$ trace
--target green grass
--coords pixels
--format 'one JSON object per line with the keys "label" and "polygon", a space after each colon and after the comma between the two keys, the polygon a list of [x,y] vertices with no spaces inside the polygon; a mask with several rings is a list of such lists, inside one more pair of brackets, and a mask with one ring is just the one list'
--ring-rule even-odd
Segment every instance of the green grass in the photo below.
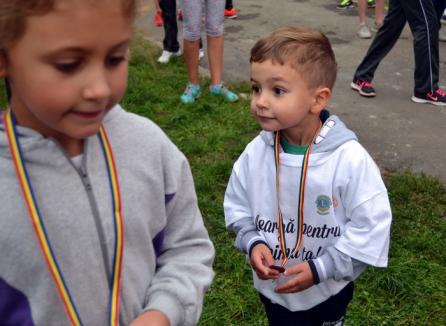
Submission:
{"label": "green grass", "polygon": [[[200,325],[266,325],[266,319],[256,291],[252,288],[251,273],[243,255],[233,247],[234,236],[225,229],[222,205],[224,192],[233,163],[245,146],[260,130],[249,114],[249,102],[244,100],[231,104],[209,95],[207,88],[209,81],[202,80],[202,97],[192,105],[180,104],[179,97],[187,82],[187,72],[182,58],[175,58],[168,65],[159,65],[155,61],[161,50],[138,38],[135,43],[130,67],[129,88],[122,104],[128,110],[150,118],[162,127],[169,136],[186,155],[191,163],[200,206],[208,230],[216,248],[216,258],[214,266],[216,277],[206,296]],[[354,298],[349,307],[347,325],[446,325],[446,190],[437,180],[423,175],[415,175],[408,172],[400,171],[385,174],[385,181],[389,190],[393,214],[390,260],[388,269],[369,268],[355,284]],[[249,86],[245,84],[229,85],[238,92],[249,93]],[[5,103],[3,94],[0,104]]]}

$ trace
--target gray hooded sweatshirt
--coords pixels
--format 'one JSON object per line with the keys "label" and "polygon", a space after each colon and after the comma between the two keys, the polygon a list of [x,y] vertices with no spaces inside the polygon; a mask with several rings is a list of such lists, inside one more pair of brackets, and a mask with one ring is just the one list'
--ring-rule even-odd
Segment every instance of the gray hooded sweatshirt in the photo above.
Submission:
{"label": "gray hooded sweatshirt", "polygon": [[[213,279],[212,266],[214,251],[199,210],[189,165],[185,157],[160,129],[149,120],[125,111],[117,105],[105,117],[104,123],[114,155],[120,187],[124,225],[124,244],[120,301],[120,325],[127,325],[145,310],[154,309],[162,311],[169,318],[171,325],[195,325],[200,317],[204,294]],[[115,241],[111,194],[104,158],[98,136],[91,136],[86,140],[80,169],[76,167],[57,142],[30,129],[18,126],[19,139],[28,173],[50,242],[68,288],[84,325],[107,325],[110,279]],[[0,123],[0,325],[69,325],[69,320],[43,257],[24,202],[11,158],[3,122]]]}

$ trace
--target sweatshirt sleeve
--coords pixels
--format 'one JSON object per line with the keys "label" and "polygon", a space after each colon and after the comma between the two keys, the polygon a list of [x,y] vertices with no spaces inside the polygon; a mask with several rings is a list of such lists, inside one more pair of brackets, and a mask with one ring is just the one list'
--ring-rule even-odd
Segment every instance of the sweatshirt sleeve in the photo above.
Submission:
{"label": "sweatshirt sleeve", "polygon": [[378,168],[372,159],[359,143],[355,142],[351,145],[358,147],[345,153],[340,175],[342,176],[335,185],[340,191],[342,204],[345,208],[346,216],[345,228],[340,238],[331,247],[327,247],[322,255],[310,263],[316,281],[322,282],[328,279],[341,280],[354,280],[363,272],[367,265],[372,265],[378,267],[383,267],[387,266],[390,235],[390,229],[392,216],[387,191],[383,182]]}
{"label": "sweatshirt sleeve", "polygon": [[210,285],[214,275],[212,267],[214,256],[214,249],[204,225],[202,217],[197,204],[197,198],[189,165],[185,157],[174,145],[169,143],[167,154],[164,160],[164,175],[167,190],[166,199],[166,207],[167,223],[164,233],[163,245],[157,260],[157,269],[147,293],[148,303],[144,310],[158,310],[163,312],[169,319],[171,326],[182,325],[196,325],[200,316],[205,292]]}
{"label": "sweatshirt sleeve", "polygon": [[363,272],[367,265],[367,264],[352,258],[338,250],[333,245],[332,247],[328,247],[323,255],[311,261],[313,266],[312,270],[314,278],[316,284],[323,282],[329,279],[333,279],[337,281],[344,280],[351,281],[355,279]]}
{"label": "sweatshirt sleeve", "polygon": [[246,187],[243,176],[247,174],[242,171],[244,160],[243,162],[244,155],[235,163],[225,194],[224,201],[224,208],[226,227],[230,230],[236,233],[235,246],[244,253],[249,254],[252,246],[259,243],[266,243],[266,241],[262,235],[257,231],[249,204]]}
{"label": "sweatshirt sleeve", "polygon": [[336,186],[340,187],[341,202],[344,207],[346,219],[344,231],[341,236],[334,245],[337,250],[354,259],[363,263],[377,267],[386,267],[388,262],[388,254],[390,239],[390,230],[392,217],[390,204],[386,188],[381,177],[380,171],[373,160],[365,150],[358,144],[356,150],[351,150],[345,155],[343,163],[343,179],[339,180]]}

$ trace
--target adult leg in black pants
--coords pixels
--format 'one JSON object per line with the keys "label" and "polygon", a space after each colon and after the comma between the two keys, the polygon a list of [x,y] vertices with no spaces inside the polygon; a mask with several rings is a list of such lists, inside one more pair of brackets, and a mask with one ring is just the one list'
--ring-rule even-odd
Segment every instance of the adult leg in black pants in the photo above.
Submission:
{"label": "adult leg in black pants", "polygon": [[429,103],[437,105],[446,105],[446,94],[438,88],[438,71],[439,67],[438,48],[438,25],[436,13],[433,5],[432,0],[390,0],[390,5],[388,13],[381,28],[376,35],[366,55],[356,70],[351,87],[359,92],[362,96],[375,96],[376,94],[371,84],[375,72],[380,62],[394,46],[400,35],[407,21],[409,24],[413,37],[414,55],[415,53],[414,93],[412,100],[419,103]]}
{"label": "adult leg in black pants", "polygon": [[172,56],[177,56],[181,55],[180,46],[178,39],[178,28],[176,14],[176,0],[160,0],[159,3],[161,9],[164,22],[163,26],[164,30],[163,49],[162,55],[158,58],[158,62],[163,63],[168,63]]}
{"label": "adult leg in black pants", "polygon": [[446,0],[433,0],[435,11],[436,9],[437,18],[440,23],[441,18],[446,7]]}

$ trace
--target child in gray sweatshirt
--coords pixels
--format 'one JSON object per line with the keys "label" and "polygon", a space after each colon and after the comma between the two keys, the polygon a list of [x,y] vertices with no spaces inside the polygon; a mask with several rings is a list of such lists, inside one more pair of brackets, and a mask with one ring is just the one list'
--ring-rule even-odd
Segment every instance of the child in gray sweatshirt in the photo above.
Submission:
{"label": "child in gray sweatshirt", "polygon": [[130,42],[135,12],[135,0],[87,0],[29,1],[10,0],[0,6],[0,78],[4,78],[9,90],[9,108],[0,116],[0,325],[195,325],[200,317],[204,294],[213,279],[212,266],[214,251],[199,210],[189,165],[185,157],[160,129],[149,120],[124,111],[118,104],[126,89]]}

